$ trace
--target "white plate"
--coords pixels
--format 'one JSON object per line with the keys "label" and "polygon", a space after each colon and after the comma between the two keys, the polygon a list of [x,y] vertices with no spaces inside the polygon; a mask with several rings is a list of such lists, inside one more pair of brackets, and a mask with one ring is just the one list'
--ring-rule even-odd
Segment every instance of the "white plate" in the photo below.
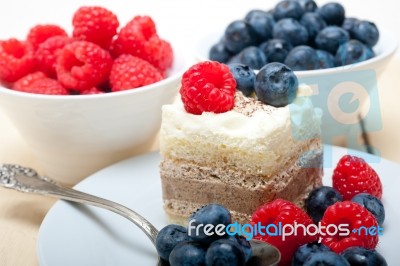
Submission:
{"label": "white plate", "polygon": [[[38,259],[41,266],[78,266],[129,265],[154,266],[157,261],[155,249],[147,237],[135,225],[114,213],[97,208],[59,201],[54,205],[46,216],[40,228],[37,244]],[[104,169],[87,178],[76,186],[77,189],[97,195],[123,204],[139,212],[158,228],[162,228],[167,222],[162,208],[161,187],[158,169],[160,158],[159,153],[151,153],[120,162]],[[337,147],[325,146],[325,153],[326,163],[331,157],[334,166],[341,156],[350,152],[368,159],[380,176],[384,186],[384,194],[383,199],[386,210],[386,220],[383,227],[384,236],[380,238],[379,249],[386,259],[389,265],[395,265],[400,259],[397,243],[400,238],[400,231],[394,227],[400,223],[400,212],[397,205],[400,201],[400,179],[397,175],[400,171],[400,165],[374,156]],[[325,169],[324,183],[329,184],[333,168],[328,165]]]}

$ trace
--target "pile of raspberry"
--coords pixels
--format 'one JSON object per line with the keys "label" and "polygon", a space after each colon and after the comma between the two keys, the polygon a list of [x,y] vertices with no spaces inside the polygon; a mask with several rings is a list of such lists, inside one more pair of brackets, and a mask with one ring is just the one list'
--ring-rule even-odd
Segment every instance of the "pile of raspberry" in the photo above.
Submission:
{"label": "pile of raspberry", "polygon": [[[360,157],[345,155],[339,160],[332,177],[332,187],[326,186],[317,187],[313,190],[305,201],[305,211],[287,200],[277,199],[261,206],[252,214],[251,224],[266,226],[273,224],[281,228],[290,225],[300,224],[306,227],[311,225],[315,227],[319,225],[333,232],[333,226],[339,227],[343,224],[348,224],[348,234],[331,234],[316,232],[312,234],[304,234],[301,228],[296,235],[292,234],[283,239],[280,235],[268,234],[255,236],[255,238],[269,243],[277,247],[281,253],[281,265],[387,265],[384,258],[375,250],[379,240],[379,235],[376,229],[374,234],[365,234],[362,228],[377,228],[383,223],[384,211],[381,201],[382,193],[382,184],[378,175],[372,167]],[[368,264],[356,264],[355,261],[363,261]],[[338,261],[338,264],[328,264],[333,261]]]}
{"label": "pile of raspberry", "polygon": [[137,88],[157,82],[166,77],[173,62],[173,51],[169,42],[163,39],[158,35],[154,21],[148,16],[136,16],[120,29],[117,16],[105,8],[97,6],[82,6],[74,13],[72,18],[73,32],[69,35],[61,26],[50,24],[40,24],[31,28],[24,41],[13,38],[5,40],[0,40],[0,80],[3,86],[18,91],[40,94],[63,95],[96,94],[126,90]]}

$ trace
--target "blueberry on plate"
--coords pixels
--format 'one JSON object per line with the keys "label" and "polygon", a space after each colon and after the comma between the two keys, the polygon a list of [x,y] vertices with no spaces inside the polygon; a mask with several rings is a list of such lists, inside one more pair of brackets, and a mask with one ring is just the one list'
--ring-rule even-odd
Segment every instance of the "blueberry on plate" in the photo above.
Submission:
{"label": "blueberry on plate", "polygon": [[229,63],[238,63],[246,65],[254,69],[259,69],[263,67],[267,62],[266,56],[265,55],[262,50],[255,46],[249,46],[244,49],[238,54],[231,58],[231,60],[227,62]]}
{"label": "blueberry on plate", "polygon": [[303,8],[305,12],[314,12],[316,11],[318,7],[315,1],[311,0],[297,0]]}
{"label": "blueberry on plate", "polygon": [[[209,224],[214,226],[214,229],[218,225],[223,225],[228,226],[232,221],[230,212],[226,208],[221,205],[217,204],[209,204],[204,206],[198,210],[189,217],[188,233],[192,240],[207,244],[219,238],[223,237],[214,232],[214,234],[210,235],[205,232],[205,225]],[[204,226],[198,227],[201,223]]]}
{"label": "blueberry on plate", "polygon": [[184,242],[177,245],[172,251],[169,258],[169,262],[171,266],[178,266],[199,265],[205,265],[206,249],[200,243],[192,242]]}
{"label": "blueberry on plate", "polygon": [[307,44],[309,37],[307,29],[296,20],[291,18],[284,18],[286,19],[282,19],[275,23],[275,25],[273,29],[273,38],[278,39],[283,39],[287,41],[292,45],[295,46],[305,44]]}
{"label": "blueberry on plate", "polygon": [[170,224],[161,229],[156,238],[156,248],[158,253],[161,258],[167,261],[169,260],[169,257],[171,252],[177,244],[182,242],[189,241],[190,239],[187,233],[187,229],[185,227],[178,225],[174,224]]}
{"label": "blueberry on plate", "polygon": [[350,37],[348,32],[342,28],[337,26],[328,26],[320,31],[317,35],[315,39],[315,44],[318,49],[321,49],[329,52],[333,54],[336,54],[336,52],[340,45],[348,41],[349,41]]}
{"label": "blueberry on plate", "polygon": [[343,257],[331,251],[322,251],[324,252],[319,252],[313,253],[309,256],[303,265],[306,266],[352,266]]}
{"label": "blueberry on plate", "polygon": [[210,49],[209,54],[209,59],[214,61],[218,61],[219,62],[224,63],[228,62],[232,55],[226,48],[224,42],[220,41],[212,46]]}
{"label": "blueberry on plate", "polygon": [[370,194],[366,193],[359,193],[350,200],[359,204],[365,208],[373,214],[377,220],[378,224],[382,225],[385,219],[385,210],[381,200]]}
{"label": "blueberry on plate", "polygon": [[261,44],[260,44],[259,48],[263,51],[266,56],[267,63],[268,62],[279,62],[283,63],[288,54],[292,49],[293,48],[291,44],[287,41],[282,39],[271,39]]}
{"label": "blueberry on plate", "polygon": [[374,53],[372,49],[364,44],[357,40],[351,40],[349,41],[344,43],[340,45],[335,57],[335,63],[337,66],[350,65],[348,64],[358,63],[369,59],[373,57],[374,57]]}
{"label": "blueberry on plate", "polygon": [[327,208],[337,202],[343,201],[342,197],[338,191],[332,187],[326,186],[320,186],[311,191],[311,192],[308,196],[305,201],[305,207],[308,214],[314,222],[314,223],[318,223],[322,218]]}
{"label": "blueberry on plate", "polygon": [[335,67],[335,57],[330,53],[326,51],[322,50],[316,50],[317,55],[318,59],[318,69],[325,69]]}
{"label": "blueberry on plate", "polygon": [[242,249],[239,244],[231,240],[227,239],[221,239],[214,242],[208,247],[205,258],[206,266],[212,266],[216,265],[221,266],[245,266],[245,260],[244,253]]}
{"label": "blueberry on plate", "polygon": [[245,263],[247,263],[252,257],[252,251],[250,243],[246,238],[242,236],[235,235],[233,236],[229,236],[227,239],[234,241],[239,244],[244,254],[245,259]]}
{"label": "blueberry on plate", "polygon": [[374,23],[367,21],[361,21],[357,23],[353,27],[352,32],[353,38],[358,40],[370,47],[372,47],[378,42],[379,38],[379,31],[377,27]]}
{"label": "blueberry on plate", "polygon": [[275,63],[270,63],[264,66],[256,75],[255,90],[258,99],[264,103],[276,107],[280,107],[285,106],[293,101],[296,97],[297,92],[298,88],[298,80],[296,76],[292,70],[288,67],[282,63],[274,62]]}
{"label": "blueberry on plate", "polygon": [[386,261],[383,256],[376,251],[375,250],[371,250],[360,247],[350,247],[342,252],[341,255],[349,262],[351,266],[386,266],[388,265]]}
{"label": "blueberry on plate", "polygon": [[287,0],[283,0],[278,3],[275,7],[274,12],[274,17],[276,21],[286,18],[292,18],[298,20],[300,19],[304,12],[304,10],[300,3],[297,1]]}
{"label": "blueberry on plate", "polygon": [[336,2],[330,2],[320,7],[317,11],[320,15],[325,21],[328,25],[334,25],[341,26],[345,18],[345,11],[344,7],[340,4]]}
{"label": "blueberry on plate", "polygon": [[301,45],[296,47],[292,49],[285,59],[284,63],[294,71],[296,71],[313,70],[318,69],[318,62],[319,62],[315,49],[305,45]]}
{"label": "blueberry on plate", "polygon": [[319,14],[311,12],[306,12],[302,17],[300,21],[300,25],[301,24],[307,29],[309,36],[310,43],[313,44],[315,38],[320,31],[327,26],[325,22],[320,16]]}
{"label": "blueberry on plate", "polygon": [[237,84],[236,87],[239,90],[246,96],[250,96],[254,91],[254,87],[256,76],[254,70],[250,67],[246,65],[241,64],[237,64],[233,63],[235,64],[228,64],[230,71],[235,79]]}
{"label": "blueberry on plate", "polygon": [[352,17],[346,17],[342,25],[342,28],[346,30],[350,35],[351,38],[353,38],[353,32],[355,27],[360,21],[359,19]]}
{"label": "blueberry on plate", "polygon": [[311,254],[319,252],[327,251],[331,251],[331,249],[324,245],[320,243],[316,242],[312,242],[312,243],[305,244],[299,247],[294,254],[292,258],[292,266],[302,266]]}
{"label": "blueberry on plate", "polygon": [[256,45],[258,41],[257,35],[254,29],[250,25],[249,23],[243,20],[237,20],[230,23],[225,30],[224,37],[223,41],[225,46],[228,51],[234,54],[238,53],[245,48],[249,46]]}
{"label": "blueberry on plate", "polygon": [[259,43],[272,37],[272,32],[275,22],[273,15],[261,10],[251,10],[245,17],[245,21],[247,21],[253,28],[257,35]]}

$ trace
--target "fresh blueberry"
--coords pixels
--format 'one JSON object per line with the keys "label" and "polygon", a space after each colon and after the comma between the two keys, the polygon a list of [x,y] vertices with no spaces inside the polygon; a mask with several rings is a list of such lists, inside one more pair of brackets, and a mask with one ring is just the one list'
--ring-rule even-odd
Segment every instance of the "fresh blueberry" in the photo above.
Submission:
{"label": "fresh blueberry", "polygon": [[334,25],[341,26],[345,18],[345,11],[344,7],[340,4],[336,2],[330,2],[320,7],[317,11],[320,15],[326,22],[329,25]]}
{"label": "fresh blueberry", "polygon": [[379,199],[374,196],[367,193],[360,193],[356,195],[350,200],[357,203],[364,207],[374,215],[379,225],[382,225],[385,219],[385,211],[384,207],[382,203]]}
{"label": "fresh blueberry", "polygon": [[351,266],[386,266],[388,265],[384,257],[375,250],[371,250],[360,247],[350,247],[342,252],[341,255],[349,262]]}
{"label": "fresh blueberry", "polygon": [[282,19],[276,23],[273,29],[273,38],[278,39],[283,39],[287,41],[292,45],[295,46],[305,44],[307,44],[309,37],[307,29],[298,22],[298,21],[291,18],[285,18],[287,19]]}
{"label": "fresh blueberry", "polygon": [[305,12],[314,12],[316,11],[318,6],[317,5],[315,1],[311,0],[295,0],[300,3],[300,4],[303,8]]}
{"label": "fresh blueberry", "polygon": [[305,207],[307,212],[311,218],[315,222],[313,223],[318,223],[322,218],[327,208],[337,202],[343,201],[342,197],[337,190],[332,187],[326,186],[321,186],[314,189],[305,200]]}
{"label": "fresh blueberry", "polygon": [[353,35],[353,38],[358,40],[370,47],[372,47],[378,42],[379,38],[379,31],[377,27],[374,23],[367,21],[361,21],[358,23],[356,23],[352,31]]}
{"label": "fresh blueberry", "polygon": [[306,266],[322,266],[320,265],[329,266],[352,266],[343,257],[331,251],[322,251],[324,252],[319,252],[313,253],[309,256],[303,265]]}
{"label": "fresh blueberry", "polygon": [[221,41],[212,46],[209,52],[209,59],[215,61],[217,61],[222,63],[226,63],[230,59],[232,55],[226,48],[223,42]]}
{"label": "fresh blueberry", "polygon": [[242,249],[239,244],[235,242],[228,239],[221,239],[212,243],[207,250],[206,255],[206,266],[212,266],[216,265],[221,266],[245,266],[245,258],[244,253]]}
{"label": "fresh blueberry", "polygon": [[229,236],[227,239],[234,241],[239,244],[244,254],[245,260],[245,262],[249,261],[251,259],[252,255],[252,251],[250,243],[246,238],[242,236],[235,235],[233,236]]}
{"label": "fresh blueberry", "polygon": [[342,28],[346,30],[350,35],[350,36],[352,39],[354,34],[353,34],[355,26],[360,22],[360,20],[356,18],[352,17],[346,17],[342,25]]}
{"label": "fresh blueberry", "polygon": [[235,79],[237,84],[236,87],[239,90],[246,96],[250,96],[254,91],[254,85],[256,77],[254,70],[250,67],[246,65],[240,64],[228,64],[230,71]]}
{"label": "fresh blueberry", "polygon": [[318,59],[318,69],[323,69],[335,67],[335,57],[330,53],[326,51],[322,50],[316,50],[317,55]]}
{"label": "fresh blueberry", "polygon": [[223,225],[228,226],[231,222],[231,214],[226,208],[221,205],[217,204],[210,204],[201,208],[191,215],[189,219],[188,233],[192,240],[197,241],[208,244],[217,239],[222,237],[215,232],[211,235],[206,233],[205,225],[213,225],[214,229],[217,230],[216,227],[218,225]]}
{"label": "fresh blueberry", "polygon": [[325,21],[321,18],[319,14],[310,12],[306,12],[302,17],[300,21],[300,25],[301,24],[307,29],[309,36],[310,43],[313,44],[314,40],[317,35],[322,29],[326,27],[326,25]]}
{"label": "fresh blueberry", "polygon": [[182,266],[201,265],[205,265],[206,250],[201,244],[194,242],[184,242],[177,245],[172,251],[169,258],[169,262],[171,266]]}
{"label": "fresh blueberry", "polygon": [[286,18],[292,18],[297,20],[300,19],[304,12],[304,10],[300,3],[296,1],[288,0],[285,0],[281,1],[275,6],[274,17],[276,21]]}
{"label": "fresh blueberry", "polygon": [[336,54],[337,48],[342,44],[346,42],[350,39],[349,33],[347,31],[340,27],[336,26],[328,26],[320,31],[317,35],[315,39],[315,43],[317,48],[320,49],[327,51],[333,54]]}
{"label": "fresh blueberry", "polygon": [[339,48],[337,51],[335,58],[335,63],[337,66],[350,65],[348,64],[358,63],[369,59],[373,57],[374,57],[374,53],[372,49],[364,44],[357,40],[351,40],[347,42],[346,42],[339,46]]}
{"label": "fresh blueberry", "polygon": [[234,54],[238,53],[245,48],[249,46],[256,45],[258,41],[257,35],[254,29],[246,21],[242,20],[237,20],[230,23],[225,30],[224,37],[223,41],[227,50]]}
{"label": "fresh blueberry", "polygon": [[173,249],[177,244],[182,242],[189,241],[190,239],[187,233],[187,229],[184,227],[179,225],[171,224],[170,224],[161,229],[157,236],[156,241],[156,248],[158,253],[161,258],[167,261],[168,261],[170,254]]}
{"label": "fresh blueberry", "polygon": [[246,65],[254,69],[259,69],[263,67],[267,62],[266,56],[265,55],[263,51],[257,47],[253,46],[249,46],[244,49],[238,54],[231,58],[231,60],[227,62],[229,63],[238,63]]}
{"label": "fresh blueberry", "polygon": [[268,104],[276,107],[280,107],[285,106],[293,101],[296,97],[298,86],[298,80],[296,76],[292,70],[288,67],[282,63],[274,62],[266,65],[258,72],[256,76],[255,89],[256,94],[259,100],[266,104]]}
{"label": "fresh blueberry", "polygon": [[301,45],[296,47],[292,49],[285,59],[284,63],[294,71],[296,71],[313,70],[318,69],[318,63],[319,61],[315,49],[305,45]]}
{"label": "fresh blueberry", "polygon": [[331,251],[331,249],[324,245],[320,243],[316,242],[312,242],[312,243],[305,244],[299,247],[294,254],[292,258],[292,266],[302,266],[311,254],[319,252],[327,251]]}
{"label": "fresh blueberry", "polygon": [[288,41],[281,39],[272,39],[268,41],[263,43],[259,46],[266,56],[267,63],[268,62],[279,62],[283,63],[287,55],[293,47],[292,46]]}
{"label": "fresh blueberry", "polygon": [[259,41],[262,42],[265,40],[270,39],[272,36],[272,32],[275,22],[273,15],[261,10],[251,10],[245,17],[245,21],[247,21],[253,28],[257,35]]}

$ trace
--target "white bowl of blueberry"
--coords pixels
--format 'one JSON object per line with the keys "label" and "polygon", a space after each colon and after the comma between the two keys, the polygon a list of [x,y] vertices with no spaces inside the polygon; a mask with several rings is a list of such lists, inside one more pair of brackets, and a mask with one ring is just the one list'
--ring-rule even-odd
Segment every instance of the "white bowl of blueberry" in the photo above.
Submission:
{"label": "white bowl of blueberry", "polygon": [[[228,64],[240,64],[248,66],[256,72],[268,63],[277,62],[283,63],[293,70],[301,83],[305,83],[311,86],[316,94],[323,92],[320,96],[316,98],[315,105],[330,113],[330,119],[323,119],[323,131],[328,132],[338,128],[346,128],[345,131],[351,130],[351,126],[358,122],[363,105],[371,95],[377,95],[371,93],[377,86],[377,79],[384,69],[397,47],[397,41],[392,34],[377,27],[373,22],[346,16],[345,8],[341,4],[333,2],[319,6],[312,0],[284,0],[277,3],[272,10],[251,10],[243,17],[231,22],[226,28],[218,32],[205,36],[197,42],[195,54],[198,60],[213,60]],[[349,111],[346,105],[351,105],[355,96],[359,100],[358,109]],[[352,93],[353,97],[342,103],[340,97],[347,93]]]}

